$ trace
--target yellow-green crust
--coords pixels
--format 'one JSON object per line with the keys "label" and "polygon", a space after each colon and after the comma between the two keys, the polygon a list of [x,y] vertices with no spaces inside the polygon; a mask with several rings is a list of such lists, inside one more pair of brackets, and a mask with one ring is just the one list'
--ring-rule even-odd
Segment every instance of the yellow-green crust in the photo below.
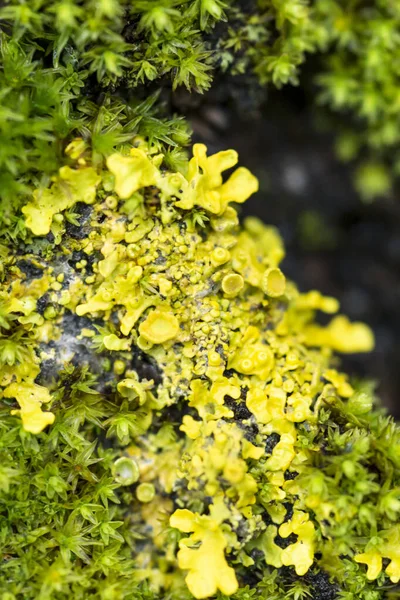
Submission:
{"label": "yellow-green crust", "polygon": [[[0,380],[3,398],[17,401],[11,410],[20,414],[24,429],[37,434],[58,419],[47,384],[37,384],[43,362],[53,359],[58,367],[72,359],[76,342],[107,353],[106,367],[112,375],[114,392],[137,413],[136,436],[126,436],[124,456],[136,462],[140,474],[133,520],[144,538],[136,558],[137,580],[147,580],[155,590],[176,588],[184,575],[189,591],[197,598],[234,594],[238,587],[237,564],[251,569],[255,549],[262,553],[266,564],[276,568],[290,566],[303,577],[330,544],[330,527],[358,509],[356,500],[346,507],[327,499],[324,488],[311,468],[321,447],[304,439],[303,431],[316,435],[325,409],[345,403],[356,395],[345,375],[336,370],[333,352],[370,351],[374,339],[368,327],[338,314],[324,327],[313,320],[317,311],[335,315],[339,303],[314,291],[301,295],[278,267],[285,253],[277,230],[251,218],[240,227],[234,204],[243,202],[258,189],[257,179],[243,167],[224,180],[223,172],[237,164],[237,153],[228,150],[207,158],[205,146],[196,145],[186,174],[165,171],[162,157],[140,140],[128,155],[112,154],[100,173],[92,167],[83,142],[78,140],[67,150],[76,163],[63,169],[47,189],[38,191],[22,211],[33,236],[23,259],[40,271],[40,276],[26,277],[14,256],[10,256],[1,292],[1,317],[17,322],[16,345],[23,349],[23,356],[6,359]],[[390,559],[385,571],[393,583],[400,580],[399,525],[395,522],[382,535],[383,543],[349,558],[368,565],[368,579],[376,579],[382,571],[382,558]],[[160,372],[160,381],[139,377],[132,365],[132,352],[140,351]],[[159,525],[161,517],[182,534],[177,547]],[[74,315],[79,327],[74,340],[66,329],[65,315]],[[77,225],[76,204],[91,211],[85,225]],[[46,298],[46,309],[40,310],[41,299]]]}

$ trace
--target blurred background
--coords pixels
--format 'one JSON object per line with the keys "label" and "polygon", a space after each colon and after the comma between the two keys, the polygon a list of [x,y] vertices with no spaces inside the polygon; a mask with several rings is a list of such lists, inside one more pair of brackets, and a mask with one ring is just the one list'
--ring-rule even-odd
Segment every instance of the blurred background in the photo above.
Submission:
{"label": "blurred background", "polygon": [[354,320],[361,320],[371,325],[376,337],[376,347],[373,353],[342,357],[342,366],[353,376],[375,380],[377,393],[393,415],[400,419],[400,199],[395,196],[377,199],[369,203],[363,202],[355,190],[350,168],[335,156],[332,123],[327,127],[323,116],[312,111],[303,91],[296,87],[267,96],[255,86],[243,85],[237,77],[234,84],[218,86],[204,97],[197,96],[195,102],[184,93],[176,94],[172,101],[175,109],[189,118],[194,134],[194,141],[206,142],[211,152],[234,147],[240,154],[240,164],[252,170],[260,180],[260,192],[244,204],[242,215],[257,215],[265,221],[278,227],[285,241],[287,253],[283,266],[285,273],[304,291],[315,288],[340,300],[342,311]]}

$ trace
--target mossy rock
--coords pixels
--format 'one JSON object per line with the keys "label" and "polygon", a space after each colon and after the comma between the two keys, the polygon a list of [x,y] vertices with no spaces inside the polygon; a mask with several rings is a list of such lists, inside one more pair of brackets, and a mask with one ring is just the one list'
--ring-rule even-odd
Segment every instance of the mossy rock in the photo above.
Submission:
{"label": "mossy rock", "polygon": [[[84,141],[76,139],[68,148],[70,163],[45,189],[40,188],[22,210],[28,232],[26,241],[2,246],[1,309],[0,542],[3,562],[0,572],[0,599],[173,599],[218,597],[284,599],[311,597],[320,600],[394,598],[400,575],[400,430],[375,405],[371,386],[350,381],[338,368],[336,353],[370,351],[374,339],[368,327],[338,314],[338,302],[313,291],[301,294],[279,269],[285,251],[277,231],[250,217],[240,226],[235,207],[257,190],[257,179],[242,166],[225,179],[222,172],[237,165],[237,154],[230,150],[208,157],[204,146],[196,145],[186,171],[172,173],[151,145],[140,139],[127,153],[110,155],[106,168],[95,167]],[[325,326],[316,321],[318,311],[332,316]]]}

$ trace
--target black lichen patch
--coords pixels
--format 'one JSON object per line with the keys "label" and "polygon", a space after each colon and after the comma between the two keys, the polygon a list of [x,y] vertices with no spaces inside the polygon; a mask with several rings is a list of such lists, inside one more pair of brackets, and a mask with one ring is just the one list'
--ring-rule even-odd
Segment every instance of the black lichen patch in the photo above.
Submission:
{"label": "black lichen patch", "polygon": [[66,220],[66,232],[70,237],[74,239],[79,240],[86,238],[89,232],[89,224],[90,218],[92,211],[92,207],[84,203],[78,202],[74,208],[74,213],[78,215],[79,226]]}
{"label": "black lichen patch", "polygon": [[87,255],[81,250],[74,250],[71,255],[68,259],[68,263],[73,266],[76,266],[77,263],[87,258]]}
{"label": "black lichen patch", "polygon": [[252,534],[249,527],[248,522],[243,519],[239,522],[239,523],[235,530],[238,540],[242,543],[246,543],[251,540]]}
{"label": "black lichen patch", "polygon": [[162,255],[160,251],[158,251],[158,255],[156,259],[154,261],[154,265],[158,265],[158,266],[166,264],[167,260],[165,256]]}
{"label": "black lichen patch", "polygon": [[132,357],[130,367],[132,369],[136,372],[139,378],[139,381],[143,380],[154,381],[155,389],[162,383],[163,377],[162,371],[154,359],[136,347],[132,347]]}
{"label": "black lichen patch", "polygon": [[84,317],[79,317],[67,309],[60,324],[60,338],[47,344],[48,348],[55,350],[59,366],[65,362],[69,362],[76,366],[89,366],[92,372],[98,374],[103,374],[102,362],[98,354],[96,354],[87,339],[78,339],[82,329],[87,328],[93,329],[93,325],[97,322]]}
{"label": "black lichen patch", "polygon": [[55,360],[53,359],[46,359],[41,362],[41,370],[35,381],[38,385],[48,385],[54,380],[55,380],[59,372],[59,369]]}
{"label": "black lichen patch", "polygon": [[313,594],[312,596],[313,600],[337,600],[340,589],[339,585],[335,582],[331,581],[328,574],[323,571],[319,571],[321,572],[315,573],[311,572],[306,575],[306,579],[309,580],[313,590]]}
{"label": "black lichen patch", "polygon": [[[111,393],[115,390],[115,385],[116,381],[115,376],[112,370],[104,368],[104,363],[102,360],[98,360],[98,365],[97,372],[98,370],[97,383],[96,390],[101,394],[107,395]],[[76,364],[80,364],[78,362],[79,359],[78,356],[72,361]]]}
{"label": "black lichen patch", "polygon": [[44,315],[43,314],[50,301],[49,294],[46,293],[37,300],[36,310],[40,315]]}
{"label": "black lichen patch", "polygon": [[262,559],[264,558],[264,554],[261,550],[257,548],[253,548],[249,553],[253,560]]}
{"label": "black lichen patch", "polygon": [[[55,257],[52,263],[53,270],[52,275],[56,278],[61,274],[63,278],[61,283],[63,288],[68,287],[73,280],[75,276],[75,270],[72,266],[68,257],[63,255]],[[87,261],[87,256],[82,253],[86,258]]]}
{"label": "black lichen patch", "polygon": [[43,269],[34,264],[33,262],[28,259],[22,259],[17,262],[18,268],[25,274],[28,279],[40,279],[43,274]]}
{"label": "black lichen patch", "polygon": [[254,422],[249,422],[245,424],[243,422],[240,426],[244,431],[244,437],[249,441],[253,443],[259,431],[257,424]]}
{"label": "black lichen patch", "polygon": [[233,369],[225,369],[223,375],[224,377],[229,378],[233,377],[235,375],[236,371]]}
{"label": "black lichen patch", "polygon": [[71,255],[68,259],[68,264],[72,267],[77,270],[77,264],[83,261],[86,261],[85,267],[86,273],[89,274],[93,273],[93,264],[101,260],[102,256],[99,252],[95,251],[90,254],[86,254],[83,250],[74,250]]}
{"label": "black lichen patch", "polygon": [[245,402],[240,399],[237,400],[229,396],[225,396],[224,402],[227,407],[234,413],[234,417],[235,421],[242,422],[251,418],[252,414],[247,407]]}
{"label": "black lichen patch", "polygon": [[62,326],[64,333],[68,334],[75,337],[80,334],[83,328],[88,328],[93,329],[93,324],[101,324],[101,321],[88,318],[84,316],[79,316],[72,312],[67,309],[63,317]]}
{"label": "black lichen patch", "polygon": [[265,510],[262,513],[262,519],[266,526],[275,524],[274,523],[269,513]]}
{"label": "black lichen patch", "polygon": [[[249,588],[254,589],[260,581],[262,577],[261,572],[254,567],[246,569],[239,573],[239,578],[241,586],[249,586]],[[261,561],[264,557],[263,552],[257,549],[253,549],[250,553],[251,557],[254,560],[260,559]]]}
{"label": "black lichen patch", "polygon": [[286,481],[293,480],[298,476],[298,472],[294,471],[292,471],[286,470],[284,473],[284,478]]}
{"label": "black lichen patch", "polygon": [[283,504],[286,509],[285,522],[289,521],[292,519],[294,510],[293,507],[293,505],[289,502],[284,502]]}
{"label": "black lichen patch", "polygon": [[162,418],[162,422],[166,422],[171,423],[175,426],[177,426],[176,433],[179,438],[185,438],[185,433],[178,428],[182,424],[183,416],[189,415],[195,419],[196,419],[198,415],[196,410],[194,407],[190,407],[185,399],[180,399],[175,403],[167,407],[164,412]]}
{"label": "black lichen patch", "polygon": [[[311,570],[301,578],[305,585],[309,586],[309,590],[311,593],[310,598],[313,600],[338,600],[339,597],[340,587],[338,583],[330,578],[328,573],[321,571]],[[282,579],[285,584],[294,584],[299,578],[293,567],[282,567],[279,571]],[[276,538],[274,542],[278,543]]]}
{"label": "black lichen patch", "polygon": [[244,432],[245,438],[252,443],[259,432],[258,427],[251,412],[247,407],[245,401],[246,394],[247,392],[245,388],[241,388],[241,396],[239,399],[235,399],[229,396],[225,396],[224,403],[234,414],[234,419],[237,424]]}
{"label": "black lichen patch", "polygon": [[274,539],[276,545],[283,549],[287,548],[288,546],[297,542],[298,536],[293,533],[288,536],[288,537],[284,538],[277,534]]}
{"label": "black lichen patch", "polygon": [[267,437],[265,444],[265,448],[266,454],[272,454],[273,450],[280,440],[280,435],[276,433],[273,433],[268,436]]}

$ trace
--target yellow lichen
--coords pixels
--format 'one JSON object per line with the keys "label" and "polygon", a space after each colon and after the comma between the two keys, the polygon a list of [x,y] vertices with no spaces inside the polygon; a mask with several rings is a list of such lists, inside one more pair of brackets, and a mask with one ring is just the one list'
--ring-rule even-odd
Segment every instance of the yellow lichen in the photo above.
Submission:
{"label": "yellow lichen", "polygon": [[224,405],[224,397],[227,395],[237,399],[240,395],[240,389],[236,386],[231,384],[228,379],[223,379],[215,381],[209,390],[206,383],[196,378],[191,384],[191,393],[189,399],[189,405],[196,408],[201,418],[215,420],[227,416],[232,416],[232,413]]}
{"label": "yellow lichen", "polygon": [[130,342],[128,339],[124,339],[118,338],[115,334],[111,334],[103,337],[103,342],[105,347],[109,350],[116,351],[129,350],[130,346]]}
{"label": "yellow lichen", "polygon": [[223,214],[230,202],[242,203],[258,189],[258,180],[246,169],[241,167],[234,172],[225,183],[223,183],[222,172],[234,166],[238,161],[237,153],[232,150],[220,152],[207,158],[207,148],[202,144],[195,144],[193,148],[193,157],[189,164],[187,182],[180,182],[183,192],[177,196],[181,198],[176,203],[177,207],[187,210],[191,209],[195,206],[199,206],[212,213],[219,215]]}
{"label": "yellow lichen", "polygon": [[230,253],[227,249],[220,247],[216,247],[211,254],[211,260],[213,264],[213,265],[218,266],[223,264],[230,260]]}
{"label": "yellow lichen", "polygon": [[36,235],[41,236],[49,233],[53,217],[57,214],[72,206],[79,201],[91,204],[95,201],[96,193],[96,189],[100,182],[100,177],[92,167],[87,167],[76,170],[66,166],[60,169],[58,178],[49,189],[39,190],[35,191],[33,201],[25,205],[22,209],[27,227]]}
{"label": "yellow lichen", "polygon": [[293,533],[297,535],[298,539],[295,543],[290,545],[282,551],[281,557],[283,565],[288,566],[293,565],[296,571],[297,575],[302,576],[308,571],[312,564],[314,559],[315,529],[313,524],[309,519],[309,515],[302,511],[294,511],[292,519],[288,522],[281,525],[279,529],[279,533],[281,537],[285,538]]}
{"label": "yellow lichen", "polygon": [[266,225],[259,219],[255,217],[247,217],[244,221],[244,228],[251,236],[255,242],[262,250],[265,259],[264,263],[269,265],[269,267],[277,267],[283,259],[285,255],[285,251],[281,236],[277,228]]}
{"label": "yellow lichen", "polygon": [[339,310],[339,304],[336,298],[324,296],[319,292],[315,290],[313,290],[307,293],[301,294],[297,297],[295,301],[295,305],[298,310],[306,310],[310,309],[315,310],[320,310],[325,313],[332,314]]}
{"label": "yellow lichen", "polygon": [[274,298],[277,297],[282,296],[285,291],[286,285],[286,280],[281,270],[277,268],[268,268],[264,273],[262,277],[261,283],[261,287],[265,293],[265,294]]}
{"label": "yellow lichen", "polygon": [[210,516],[202,516],[185,509],[179,509],[170,517],[170,525],[185,533],[193,532],[189,537],[182,539],[179,544],[178,561],[181,569],[189,571],[186,580],[189,589],[195,598],[199,599],[211,597],[219,590],[226,595],[230,595],[236,592],[238,585],[234,569],[227,564],[224,553],[227,543],[220,525],[226,515],[226,509],[215,509],[213,504],[210,511]]}
{"label": "yellow lichen", "polygon": [[41,409],[42,404],[50,402],[51,397],[47,389],[34,383],[13,383],[4,389],[3,394],[4,398],[15,398],[18,402],[20,409],[13,410],[11,414],[20,414],[23,426],[25,430],[35,434],[39,433],[49,425],[53,423],[55,419],[55,415],[50,412],[46,412]]}
{"label": "yellow lichen", "polygon": [[189,415],[185,415],[182,420],[182,424],[179,429],[184,432],[190,439],[195,439],[199,437],[202,429],[202,425],[201,421],[198,421]]}
{"label": "yellow lichen", "polygon": [[227,296],[230,297],[236,296],[240,292],[243,287],[244,283],[243,279],[240,275],[236,274],[227,274],[223,279],[221,285],[222,289]]}
{"label": "yellow lichen", "polygon": [[278,533],[277,527],[274,525],[269,525],[263,533],[255,540],[249,544],[249,549],[257,548],[263,552],[266,563],[276,568],[281,568],[283,565],[281,557],[282,549],[275,543],[275,539]]}
{"label": "yellow lichen", "polygon": [[390,562],[384,570],[393,583],[398,583],[400,580],[400,526],[396,525],[388,530],[381,533],[378,538],[373,538],[367,547],[365,552],[354,557],[355,562],[366,564],[368,568],[366,577],[370,580],[375,580],[379,575],[383,568],[383,558],[390,559]]}
{"label": "yellow lichen", "polygon": [[240,342],[239,347],[230,358],[228,362],[228,368],[234,369],[240,373],[248,375],[257,375],[262,379],[266,380],[274,365],[274,358],[271,349],[265,344],[259,342],[259,332],[257,328],[250,326],[246,331]]}
{"label": "yellow lichen", "polygon": [[316,324],[307,326],[304,331],[304,339],[306,344],[312,346],[324,346],[343,353],[368,352],[372,350],[374,346],[374,337],[370,328],[366,325],[362,323],[351,323],[344,315],[339,315],[332,320],[327,327],[323,327]]}
{"label": "yellow lichen", "polygon": [[296,440],[296,436],[294,431],[290,432],[282,433],[280,440],[274,448],[271,456],[266,462],[266,469],[273,471],[284,471],[289,467],[296,454],[294,447],[294,444]]}
{"label": "yellow lichen", "polygon": [[258,422],[265,424],[269,423],[280,418],[285,419],[285,410],[287,395],[282,389],[275,387],[271,387],[267,390],[260,387],[262,386],[255,386],[248,392],[246,402],[248,408],[256,417]]}
{"label": "yellow lichen", "polygon": [[354,394],[354,390],[347,380],[346,374],[340,373],[333,369],[328,369],[324,371],[324,377],[333,384],[340,396],[344,398],[349,398]]}
{"label": "yellow lichen", "polygon": [[129,156],[124,156],[116,153],[108,157],[107,162],[108,169],[115,176],[115,184],[114,188],[119,197],[123,199],[129,198],[139,189],[145,186],[153,185],[156,183],[158,171],[147,155],[143,150],[136,148],[132,148]]}
{"label": "yellow lichen", "polygon": [[[197,598],[234,593],[238,585],[233,565],[253,565],[250,550],[261,549],[266,563],[276,568],[292,565],[300,577],[309,571],[320,543],[313,523],[324,529],[332,522],[355,517],[356,509],[349,501],[340,505],[328,495],[326,479],[309,467],[318,449],[315,436],[319,410],[353,401],[353,388],[330,360],[333,353],[370,350],[374,338],[367,327],[338,315],[326,328],[314,323],[316,310],[336,314],[339,302],[314,291],[301,295],[279,268],[285,252],[278,230],[249,217],[240,230],[236,211],[229,203],[241,203],[259,187],[255,177],[241,167],[224,181],[224,171],[237,165],[237,153],[230,150],[208,156],[204,144],[195,145],[186,174],[168,172],[156,148],[141,143],[128,154],[112,153],[101,175],[86,165],[86,144],[75,140],[67,152],[78,159],[79,168],[64,168],[49,189],[39,192],[23,209],[28,227],[37,235],[54,234],[64,263],[80,253],[71,277],[56,270],[43,265],[43,277],[35,284],[23,285],[12,270],[4,307],[27,337],[43,345],[43,351],[26,350],[23,359],[4,366],[0,380],[5,398],[17,398],[24,427],[39,433],[55,416],[40,409],[50,398],[48,391],[33,383],[44,360],[60,355],[68,362],[76,347],[64,348],[64,316],[69,312],[86,318],[78,339],[100,350],[99,361],[116,382],[111,392],[122,405],[116,418],[118,434],[128,446],[114,470],[122,485],[138,481],[132,518],[141,531],[143,548],[137,557],[137,580],[148,579],[152,588],[166,593],[182,584],[176,564],[175,547],[166,524],[175,506],[167,496],[174,493],[180,502],[170,520],[171,526],[191,535],[180,540],[177,559],[191,593]],[[396,582],[398,566],[395,544],[397,533],[391,533],[376,548],[369,547],[355,559],[369,565],[369,578],[380,574],[383,557],[392,560],[386,572]],[[72,240],[65,233],[65,211],[78,201],[94,203],[86,237]],[[297,540],[282,549],[277,543],[278,532],[281,537],[297,536]],[[39,315],[38,300],[48,293],[49,305]],[[140,377],[134,366],[137,361],[146,367]],[[50,341],[60,342],[57,350],[47,347]],[[293,506],[293,517],[287,517],[287,505]],[[162,409],[172,406],[165,421]],[[347,473],[351,473],[352,458],[348,458]],[[117,465],[133,467],[121,473]]]}
{"label": "yellow lichen", "polygon": [[264,454],[264,448],[260,447],[257,447],[245,439],[243,439],[242,444],[242,449],[243,447],[242,454],[244,459],[250,458],[253,459],[257,460],[261,458]]}
{"label": "yellow lichen", "polygon": [[120,394],[131,401],[136,399],[140,405],[144,405],[148,398],[148,396],[145,385],[144,385],[135,379],[131,378],[126,378],[119,382],[117,386],[117,389]]}
{"label": "yellow lichen", "polygon": [[161,344],[177,337],[179,330],[179,321],[170,311],[159,308],[150,312],[146,319],[140,324],[139,329],[140,335],[153,344]]}

